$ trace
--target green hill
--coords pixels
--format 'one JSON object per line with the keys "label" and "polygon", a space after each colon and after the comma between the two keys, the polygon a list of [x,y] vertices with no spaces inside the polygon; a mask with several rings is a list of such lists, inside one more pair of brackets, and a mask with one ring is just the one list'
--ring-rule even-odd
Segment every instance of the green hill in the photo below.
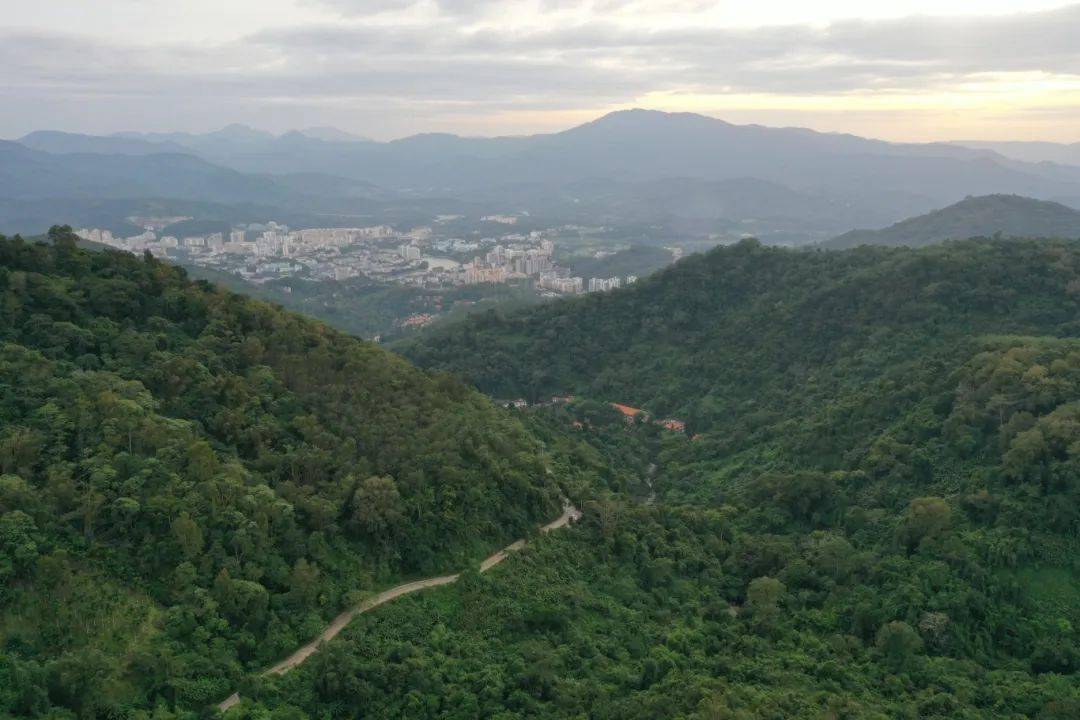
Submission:
{"label": "green hill", "polygon": [[[629,289],[470,321],[423,338],[407,351],[422,363],[460,372],[494,392],[543,396],[555,392],[577,394],[575,402],[535,412],[552,424],[579,428],[575,467],[619,467],[624,475],[585,505],[581,524],[499,569],[365,617],[295,674],[255,685],[246,717],[299,710],[311,717],[357,714],[377,718],[502,717],[636,719],[898,718],[1066,720],[1080,711],[1080,241],[960,241],[918,250],[874,248],[832,253],[767,249],[752,241],[686,259]],[[617,400],[688,420],[687,435],[616,417],[595,400]]]}
{"label": "green hill", "polygon": [[585,278],[635,275],[639,277],[644,277],[670,264],[673,257],[671,251],[666,249],[646,246],[634,246],[600,258],[590,257],[573,257],[569,262],[571,274]]}
{"label": "green hill", "polygon": [[876,248],[836,253],[766,248],[751,240],[689,258],[626,289],[543,305],[523,312],[477,316],[464,323],[440,329],[401,350],[423,366],[459,373],[493,396],[542,399],[553,394],[573,393],[628,404],[687,419],[693,431],[723,428],[742,435],[749,428],[794,419],[837,394],[934,356],[954,365],[964,352],[974,352],[976,337],[982,333],[1074,336],[1080,333],[1078,309],[1078,242],[984,241],[953,243],[921,250]]}
{"label": "green hill", "polygon": [[123,253],[79,251],[68,228],[53,228],[50,245],[0,237],[0,617],[0,716],[129,717],[134,708],[199,709],[233,691],[247,671],[266,666],[313,635],[341,608],[391,579],[455,568],[550,518],[560,506],[540,442],[515,419],[457,381],[423,372],[383,350],[272,306],[188,280],[181,269]]}
{"label": "green hill", "polygon": [[994,236],[1080,238],[1080,211],[1055,202],[1042,201],[1015,195],[989,195],[969,198],[950,206],[918,217],[905,220],[880,230],[854,230],[822,244],[825,248],[840,249],[869,245],[921,247],[951,239]]}
{"label": "green hill", "polygon": [[[405,349],[422,364],[459,373],[494,394],[544,399],[557,392],[577,395],[573,402],[509,414],[444,374],[429,375],[376,348],[271,306],[190,281],[176,268],[122,254],[80,252],[67,232],[54,231],[51,245],[0,240],[0,671],[0,716],[194,720],[206,705],[238,687],[243,699],[227,720],[522,718],[625,720],[984,718],[1072,720],[1080,704],[1080,240],[970,240],[922,248],[864,248],[841,252],[783,250],[748,241],[685,259],[629,288],[504,314],[493,312],[422,335]],[[317,633],[334,610],[393,577],[445,572],[554,512],[558,493],[547,478],[558,478],[585,513],[574,527],[537,538],[489,574],[466,569],[456,584],[401,598],[357,618],[339,636],[283,677],[254,673]],[[622,418],[610,400],[687,420],[686,434]]]}

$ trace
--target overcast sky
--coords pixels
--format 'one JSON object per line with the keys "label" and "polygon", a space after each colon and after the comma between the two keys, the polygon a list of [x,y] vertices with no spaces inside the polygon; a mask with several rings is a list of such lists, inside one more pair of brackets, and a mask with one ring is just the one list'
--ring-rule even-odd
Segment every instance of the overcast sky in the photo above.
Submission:
{"label": "overcast sky", "polygon": [[235,121],[274,131],[325,124],[381,139],[425,131],[447,131],[473,135],[514,134],[562,129],[615,109],[634,107],[695,111],[737,122],[804,126],[900,140],[965,139],[1037,139],[1080,142],[1080,4],[1035,0],[814,0],[759,0],[732,2],[701,0],[37,0],[0,0],[0,137],[15,137],[38,128],[98,133],[126,130],[210,130]]}

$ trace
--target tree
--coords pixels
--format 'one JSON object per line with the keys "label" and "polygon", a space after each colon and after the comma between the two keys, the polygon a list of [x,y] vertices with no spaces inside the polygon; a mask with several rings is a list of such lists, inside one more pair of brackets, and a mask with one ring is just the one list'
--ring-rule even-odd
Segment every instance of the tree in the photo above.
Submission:
{"label": "tree", "polygon": [[353,522],[365,532],[371,535],[385,538],[394,531],[403,517],[401,497],[394,480],[388,476],[371,476],[362,481],[353,496]]}
{"label": "tree", "polygon": [[907,623],[900,621],[895,621],[884,624],[879,630],[876,637],[876,647],[893,670],[899,671],[908,665],[917,652],[921,651],[923,643],[917,632]]}
{"label": "tree", "polygon": [[187,512],[183,512],[172,522],[171,527],[174,536],[186,560],[194,560],[202,550],[204,541],[202,532],[199,526],[190,516]]}
{"label": "tree", "polygon": [[753,579],[747,587],[746,598],[746,604],[754,619],[764,624],[771,624],[779,614],[778,604],[786,591],[786,587],[780,580],[766,576]]}
{"label": "tree", "polygon": [[14,510],[0,515],[0,579],[6,580],[11,577],[23,574],[30,570],[38,556],[38,545],[35,539],[37,528],[33,519],[21,510]]}
{"label": "tree", "polygon": [[945,500],[939,497],[922,497],[911,500],[907,513],[900,527],[900,534],[901,540],[910,551],[926,539],[934,537],[949,527],[951,520],[951,508]]}
{"label": "tree", "polygon": [[295,562],[290,578],[290,594],[296,604],[300,607],[310,606],[315,600],[318,589],[319,572],[315,565],[307,562],[303,557]]}

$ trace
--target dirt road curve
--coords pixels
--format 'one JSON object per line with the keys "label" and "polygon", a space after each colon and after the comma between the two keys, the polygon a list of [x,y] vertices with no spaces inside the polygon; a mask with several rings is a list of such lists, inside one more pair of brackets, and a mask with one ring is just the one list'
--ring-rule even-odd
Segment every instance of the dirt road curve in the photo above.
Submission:
{"label": "dirt road curve", "polygon": [[[386,590],[337,616],[316,638],[301,647],[289,656],[266,670],[264,674],[283,674],[302,663],[316,651],[322,643],[330,640],[340,633],[355,616],[369,611],[398,597],[424,589],[453,583],[459,578],[459,574],[452,574],[413,581]],[[527,545],[526,540],[519,540],[487,558],[480,564],[480,572],[485,572],[503,561],[512,553],[522,549]],[[543,534],[565,526],[581,517],[581,513],[574,505],[566,504],[561,516],[539,529]],[[223,712],[237,704],[240,700],[239,693],[234,693],[219,704],[218,709]]]}

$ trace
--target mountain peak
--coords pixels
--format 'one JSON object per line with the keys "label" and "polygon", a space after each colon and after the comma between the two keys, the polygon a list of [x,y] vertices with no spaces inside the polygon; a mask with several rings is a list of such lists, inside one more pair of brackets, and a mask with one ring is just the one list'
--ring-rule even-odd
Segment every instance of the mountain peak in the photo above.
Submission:
{"label": "mountain peak", "polygon": [[594,120],[567,131],[572,132],[586,128],[599,129],[604,131],[635,129],[664,129],[691,125],[701,127],[731,127],[729,122],[699,114],[687,112],[671,112],[641,108],[632,108],[610,112]]}
{"label": "mountain peak", "polygon": [[242,124],[236,123],[232,123],[217,131],[209,134],[222,138],[238,141],[259,141],[273,138],[273,134]]}

